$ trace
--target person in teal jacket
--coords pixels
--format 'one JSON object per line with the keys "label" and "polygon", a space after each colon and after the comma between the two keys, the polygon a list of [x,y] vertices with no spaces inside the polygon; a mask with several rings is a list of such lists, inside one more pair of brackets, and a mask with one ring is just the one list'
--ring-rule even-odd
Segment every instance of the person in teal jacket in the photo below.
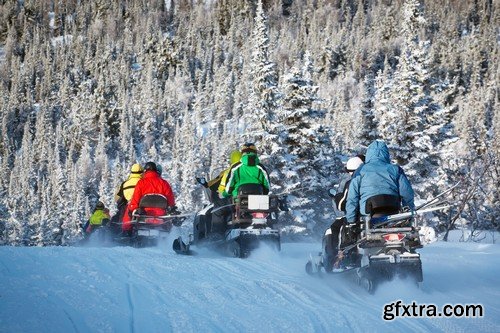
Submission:
{"label": "person in teal jacket", "polygon": [[223,197],[228,197],[232,196],[233,198],[237,197],[239,186],[246,184],[259,184],[263,186],[265,195],[269,192],[270,186],[269,176],[265,167],[261,164],[257,155],[257,150],[254,144],[248,143],[242,146],[241,153],[242,155],[240,161],[232,165],[229,171],[225,189],[222,193]]}

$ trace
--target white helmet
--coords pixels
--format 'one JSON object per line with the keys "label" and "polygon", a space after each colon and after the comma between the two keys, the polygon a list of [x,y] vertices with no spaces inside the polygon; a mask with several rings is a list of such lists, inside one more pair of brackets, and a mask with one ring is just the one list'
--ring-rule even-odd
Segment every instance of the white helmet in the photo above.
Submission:
{"label": "white helmet", "polygon": [[363,163],[362,159],[360,157],[356,156],[349,159],[346,164],[346,170],[349,172],[353,172],[360,167]]}

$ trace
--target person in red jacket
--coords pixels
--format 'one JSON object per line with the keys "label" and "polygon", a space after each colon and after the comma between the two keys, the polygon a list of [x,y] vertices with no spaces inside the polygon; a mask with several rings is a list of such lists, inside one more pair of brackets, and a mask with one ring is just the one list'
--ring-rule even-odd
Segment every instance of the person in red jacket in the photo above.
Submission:
{"label": "person in red jacket", "polygon": [[[168,206],[171,207],[175,206],[175,200],[174,195],[169,183],[159,175],[157,165],[153,162],[147,162],[144,167],[144,173],[141,179],[137,183],[132,197],[128,205],[122,226],[122,230],[126,232],[130,231],[132,227],[130,220],[130,216],[135,209],[139,208],[139,204],[142,197],[147,194],[160,194],[166,197],[168,202]],[[148,215],[160,216],[166,213],[162,208],[145,208],[145,213]]]}

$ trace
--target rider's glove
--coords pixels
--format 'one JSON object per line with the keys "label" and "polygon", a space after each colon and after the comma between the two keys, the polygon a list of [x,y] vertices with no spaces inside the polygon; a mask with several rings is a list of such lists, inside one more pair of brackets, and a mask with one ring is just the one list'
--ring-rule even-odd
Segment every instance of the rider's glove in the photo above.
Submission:
{"label": "rider's glove", "polygon": [[197,182],[206,188],[208,188],[208,183],[204,177],[196,177]]}
{"label": "rider's glove", "polygon": [[278,199],[278,208],[282,211],[289,211],[289,209],[287,201],[287,196],[284,196]]}

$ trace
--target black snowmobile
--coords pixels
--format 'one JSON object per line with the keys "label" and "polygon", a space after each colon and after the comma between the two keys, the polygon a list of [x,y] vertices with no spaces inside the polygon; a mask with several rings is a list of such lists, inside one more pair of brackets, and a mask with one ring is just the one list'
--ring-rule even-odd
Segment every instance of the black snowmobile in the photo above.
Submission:
{"label": "black snowmobile", "polygon": [[[114,239],[119,243],[130,245],[137,247],[153,246],[157,244],[159,240],[166,239],[173,226],[180,226],[186,217],[186,215],[182,215],[174,208],[168,206],[168,201],[166,197],[160,194],[147,194],[142,197],[139,204],[139,208],[132,213],[132,230],[126,235],[120,234]],[[151,209],[155,210],[162,213],[150,213]]]}
{"label": "black snowmobile", "polygon": [[341,232],[343,241],[335,258],[329,257],[324,243],[322,252],[316,257],[311,256],[306,265],[306,273],[311,274],[320,273],[321,269],[328,273],[341,274],[353,274],[358,284],[372,294],[379,283],[389,281],[395,277],[408,278],[418,283],[423,281],[422,266],[420,254],[415,251],[422,247],[419,236],[419,228],[414,217],[423,213],[450,207],[444,206],[423,209],[427,204],[421,206],[414,211],[399,213],[400,206],[398,197],[385,195],[368,198],[366,210],[370,215],[362,218],[361,223],[354,226],[344,227]]}
{"label": "black snowmobile", "polygon": [[[194,254],[191,250],[192,245],[199,247],[209,247],[226,253],[234,257],[245,258],[262,243],[269,244],[277,250],[281,249],[280,233],[273,226],[277,220],[279,209],[286,198],[268,194],[264,194],[264,189],[261,185],[253,184],[240,185],[238,197],[229,202],[219,202],[217,196],[210,192],[212,203],[206,206],[194,216],[193,233],[186,245],[180,237],[174,241],[173,246],[174,251],[179,254]],[[224,210],[228,211],[223,218],[216,215]]]}

